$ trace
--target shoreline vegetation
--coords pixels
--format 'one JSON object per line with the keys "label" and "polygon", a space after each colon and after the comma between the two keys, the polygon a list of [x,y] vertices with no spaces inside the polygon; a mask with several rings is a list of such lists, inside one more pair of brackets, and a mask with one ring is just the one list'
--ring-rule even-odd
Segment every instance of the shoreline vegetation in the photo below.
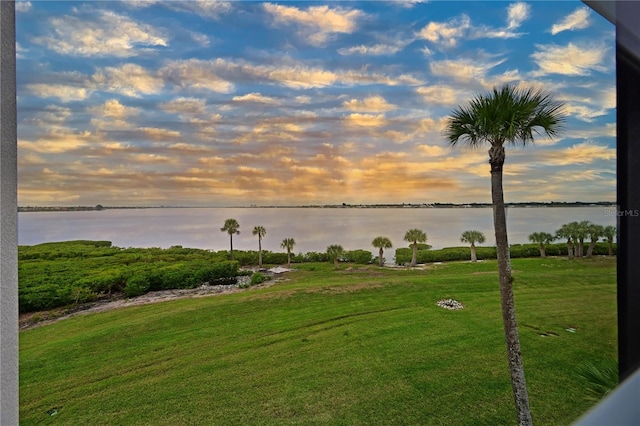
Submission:
{"label": "shoreline vegetation", "polygon": [[[101,205],[91,206],[18,206],[18,212],[53,212],[76,211],[101,211],[111,209],[147,209],[170,208],[288,208],[492,208],[492,203],[400,203],[378,204],[355,204],[343,203],[341,204],[321,204],[299,205],[261,205],[253,204],[249,205],[227,206],[167,206],[163,205],[155,206],[105,206]],[[535,202],[505,203],[506,207],[520,207],[525,208],[542,207],[615,207],[617,203],[610,201],[587,202],[575,201],[571,202],[553,201],[551,202]]]}

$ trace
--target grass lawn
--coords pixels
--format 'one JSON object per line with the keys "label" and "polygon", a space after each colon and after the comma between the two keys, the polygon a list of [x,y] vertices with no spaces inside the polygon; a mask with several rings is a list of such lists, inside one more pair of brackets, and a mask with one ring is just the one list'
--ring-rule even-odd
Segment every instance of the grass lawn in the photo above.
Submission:
{"label": "grass lawn", "polygon": [[[516,423],[501,320],[496,261],[466,262],[431,265],[424,269],[380,268],[373,266],[342,265],[336,272],[330,264],[301,264],[274,285],[233,294],[160,303],[75,317],[20,333],[20,424],[120,425],[494,425]],[[601,363],[617,355],[615,259],[601,257],[590,259],[540,258],[512,260],[517,315],[533,419],[539,425],[566,425],[580,416],[594,403],[587,399],[588,382],[578,374],[584,363]],[[442,298],[453,298],[464,304],[463,310],[449,311],[435,305]]]}

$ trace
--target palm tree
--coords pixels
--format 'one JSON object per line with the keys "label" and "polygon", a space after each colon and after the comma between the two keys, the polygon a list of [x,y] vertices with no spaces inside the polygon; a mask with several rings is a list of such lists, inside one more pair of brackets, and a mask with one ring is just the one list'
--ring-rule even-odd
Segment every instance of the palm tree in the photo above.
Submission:
{"label": "palm tree", "polygon": [[598,240],[600,238],[604,235],[604,227],[600,225],[595,224],[591,224],[588,228],[587,234],[590,239],[590,243],[586,255],[589,258],[593,256],[593,251]]}
{"label": "palm tree", "polygon": [[533,143],[535,134],[543,133],[550,137],[557,135],[564,120],[561,103],[555,102],[549,94],[531,89],[521,89],[509,83],[499,88],[494,88],[491,93],[478,95],[465,106],[456,108],[447,122],[444,133],[450,146],[454,146],[461,142],[473,147],[489,145],[489,157],[494,224],[496,240],[502,310],[509,364],[518,422],[521,426],[532,424],[517,327],[514,302],[503,189],[503,169],[505,158],[505,144],[516,146]]}
{"label": "palm tree", "polygon": [[410,266],[415,266],[417,262],[417,246],[418,242],[423,243],[427,241],[427,237],[426,233],[421,230],[417,229],[410,229],[405,233],[404,240],[412,243],[412,247],[413,251],[412,258]]}
{"label": "palm tree", "polygon": [[327,248],[327,253],[329,257],[329,258],[333,260],[335,269],[338,269],[338,260],[340,256],[344,253],[342,246],[338,245],[332,245]]}
{"label": "palm tree", "polygon": [[295,240],[292,238],[284,238],[281,244],[281,247],[287,250],[287,256],[288,262],[287,266],[290,270],[291,266],[291,251],[295,245]]}
{"label": "palm tree", "polygon": [[377,236],[372,242],[372,245],[377,248],[379,248],[379,254],[378,258],[379,262],[379,266],[384,266],[383,249],[393,248],[392,247],[392,243],[389,238],[381,236]]}
{"label": "palm tree", "polygon": [[232,219],[226,219],[224,225],[220,230],[228,233],[230,237],[230,241],[231,259],[232,260],[234,259],[233,250],[233,234],[240,234],[239,227],[240,225],[236,219],[230,218]]}
{"label": "palm tree", "polygon": [[253,229],[252,234],[258,236],[259,250],[259,266],[261,269],[262,265],[262,253],[261,242],[262,238],[266,235],[266,229],[262,226],[255,226]]}
{"label": "palm tree", "polygon": [[541,259],[546,257],[545,250],[545,245],[550,243],[556,239],[556,236],[546,232],[536,232],[529,235],[528,237],[530,241],[539,244],[540,255]]}
{"label": "palm tree", "polygon": [[573,260],[574,254],[574,237],[575,233],[574,228],[574,224],[577,224],[577,222],[573,222],[571,223],[562,225],[561,228],[556,231],[556,238],[561,239],[567,239],[567,244],[568,258]]}
{"label": "palm tree", "polygon": [[613,255],[612,244],[613,244],[613,240],[617,235],[617,230],[615,226],[606,226],[603,232],[603,236],[607,239],[608,245],[608,255],[611,256]]}
{"label": "palm tree", "polygon": [[577,240],[577,248],[576,246],[577,251],[576,256],[581,258],[585,256],[584,249],[584,241],[589,235],[589,229],[592,224],[587,220],[579,222],[574,222],[575,230],[575,240]]}
{"label": "palm tree", "polygon": [[483,233],[479,231],[473,230],[468,230],[463,232],[461,238],[461,242],[465,242],[470,244],[471,258],[472,263],[477,261],[475,242],[476,243],[485,243],[485,237]]}

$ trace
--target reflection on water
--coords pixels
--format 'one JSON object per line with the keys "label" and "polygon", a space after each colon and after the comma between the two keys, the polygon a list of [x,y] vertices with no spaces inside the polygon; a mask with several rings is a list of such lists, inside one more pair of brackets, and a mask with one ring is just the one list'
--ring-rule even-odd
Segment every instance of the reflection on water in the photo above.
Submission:
{"label": "reflection on water", "polygon": [[[41,212],[19,213],[18,240],[20,245],[31,245],[46,242],[84,239],[91,240],[107,240],[120,247],[169,247],[175,245],[194,248],[225,250],[229,248],[229,235],[220,231],[226,218],[236,218],[240,224],[241,235],[234,235],[234,249],[257,250],[257,237],[250,232],[256,224],[265,227],[267,231],[262,243],[263,250],[282,251],[280,244],[284,238],[292,237],[297,242],[293,252],[324,252],[330,244],[340,244],[347,250],[368,249],[377,254],[370,242],[378,235],[390,238],[395,248],[409,245],[403,239],[404,233],[410,228],[420,228],[428,234],[428,243],[437,248],[462,245],[459,235],[466,230],[480,230],[487,238],[485,245],[495,245],[491,208],[369,208],[161,208],[155,209],[123,209],[77,212]],[[610,207],[511,208],[507,212],[509,243],[527,243],[529,233],[542,231],[553,233],[564,223],[586,220],[603,225],[617,225]]]}

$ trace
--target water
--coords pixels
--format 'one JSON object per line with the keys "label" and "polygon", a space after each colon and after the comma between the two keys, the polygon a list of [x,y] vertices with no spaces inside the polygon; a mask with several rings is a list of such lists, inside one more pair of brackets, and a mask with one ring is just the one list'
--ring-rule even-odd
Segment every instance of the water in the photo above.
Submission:
{"label": "water", "polygon": [[[229,250],[229,234],[220,230],[226,218],[234,218],[239,221],[241,234],[233,236],[234,250],[258,250],[257,236],[252,235],[253,226],[260,225],[266,228],[267,233],[262,242],[263,249],[278,252],[284,251],[280,246],[283,238],[294,238],[296,242],[294,253],[325,252],[328,245],[339,244],[346,250],[367,249],[377,254],[371,243],[376,236],[389,237],[395,248],[409,246],[402,238],[407,230],[417,228],[427,233],[428,242],[434,249],[464,245],[459,238],[464,230],[480,230],[486,237],[485,245],[495,245],[491,208],[227,208],[159,208],[155,209],[110,209],[102,211],[62,212],[37,212],[19,213],[18,240],[20,245],[31,245],[47,242],[74,240],[107,240],[119,247],[168,247],[178,245],[185,247],[218,250]],[[529,234],[536,232],[554,233],[562,225],[569,222],[587,220],[604,226],[616,224],[614,207],[580,207],[534,208],[512,207],[507,209],[507,223],[510,243],[527,243]]]}

